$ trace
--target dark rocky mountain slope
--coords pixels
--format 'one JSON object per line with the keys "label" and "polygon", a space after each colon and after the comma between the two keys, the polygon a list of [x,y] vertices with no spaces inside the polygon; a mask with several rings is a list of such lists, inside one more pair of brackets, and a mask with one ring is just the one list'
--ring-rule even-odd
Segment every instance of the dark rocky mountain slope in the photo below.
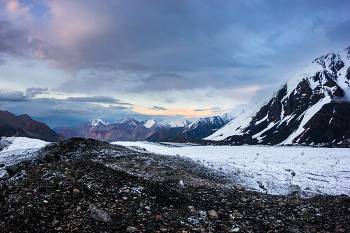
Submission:
{"label": "dark rocky mountain slope", "polygon": [[271,145],[282,144],[287,145],[294,144],[298,144],[326,146],[343,146],[348,147],[350,143],[350,66],[350,47],[338,53],[330,53],[314,60],[310,65],[306,66],[297,72],[267,101],[260,107],[252,110],[238,117],[222,128],[210,136],[206,138],[207,140],[224,141],[230,144],[240,145],[243,144],[258,144]]}
{"label": "dark rocky mountain slope", "polygon": [[29,116],[25,114],[23,115],[17,116],[7,111],[0,110],[0,137],[4,136],[11,137],[11,136],[24,137],[40,139],[46,141],[55,142],[59,141],[64,138],[52,130],[45,124],[34,120]]}

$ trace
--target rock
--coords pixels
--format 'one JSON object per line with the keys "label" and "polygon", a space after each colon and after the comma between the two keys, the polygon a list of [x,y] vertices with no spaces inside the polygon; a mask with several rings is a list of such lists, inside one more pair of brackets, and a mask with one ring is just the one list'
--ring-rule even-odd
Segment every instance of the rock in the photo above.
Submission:
{"label": "rock", "polygon": [[188,209],[192,211],[196,210],[195,209],[195,207],[193,206],[188,206]]}
{"label": "rock", "polygon": [[245,191],[245,187],[239,187],[238,189],[241,191]]}
{"label": "rock", "polygon": [[240,228],[238,227],[234,227],[236,228],[231,229],[231,232],[239,232],[240,230]]}
{"label": "rock", "polygon": [[219,220],[219,217],[215,210],[210,210],[209,212],[208,210],[208,214],[210,218],[210,219],[215,220]]}
{"label": "rock", "polygon": [[78,194],[80,191],[77,189],[73,189],[73,194]]}
{"label": "rock", "polygon": [[20,171],[20,168],[18,166],[14,165],[10,166],[9,166],[5,168],[10,177],[14,176],[14,175]]}
{"label": "rock", "polygon": [[232,217],[237,218],[243,218],[244,217],[241,213],[237,212],[236,212],[232,214]]}
{"label": "rock", "polygon": [[107,223],[107,222],[111,222],[112,219],[111,218],[105,211],[98,209],[94,207],[92,207],[90,213],[91,218],[95,219],[94,220]]}
{"label": "rock", "polygon": [[51,227],[54,227],[60,222],[57,220],[53,220],[55,221],[52,221],[51,225],[53,226]]}
{"label": "rock", "polygon": [[75,173],[75,177],[76,179],[80,179],[84,174],[83,171],[79,170],[76,170]]}
{"label": "rock", "polygon": [[163,219],[164,218],[160,215],[156,215],[156,217],[155,217],[157,221],[162,221]]}
{"label": "rock", "polygon": [[137,228],[132,226],[128,226],[126,230],[128,231],[126,232],[134,232],[139,230]]}
{"label": "rock", "polygon": [[56,227],[56,231],[63,231],[63,228],[62,227],[58,227],[57,229]]}

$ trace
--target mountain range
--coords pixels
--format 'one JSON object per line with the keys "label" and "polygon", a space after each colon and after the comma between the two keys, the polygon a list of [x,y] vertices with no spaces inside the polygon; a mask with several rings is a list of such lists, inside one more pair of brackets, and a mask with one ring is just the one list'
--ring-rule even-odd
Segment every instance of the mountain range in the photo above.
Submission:
{"label": "mountain range", "polygon": [[326,146],[349,146],[350,142],[350,70],[349,66],[350,62],[350,46],[348,48],[337,53],[329,53],[316,59],[310,64],[302,68],[293,75],[261,106],[251,110],[239,116],[211,135],[205,138],[205,140],[225,142],[232,145],[253,144],[274,145],[278,144],[283,145],[292,145],[296,144]]}
{"label": "mountain range", "polygon": [[230,115],[226,114],[223,117],[217,116],[201,118],[193,123],[188,124],[181,127],[176,127],[167,129],[163,129],[155,133],[151,136],[144,140],[155,142],[166,141],[171,138],[185,138],[198,139],[202,139],[210,135],[233,119]]}
{"label": "mountain range", "polygon": [[140,141],[144,140],[159,130],[164,129],[171,128],[170,124],[163,124],[153,120],[138,121],[134,119],[129,117],[130,118],[113,123],[108,123],[101,120],[100,119],[87,121],[77,126],[69,127],[58,127],[54,129],[56,132],[61,134],[68,138],[77,137],[92,138],[101,140],[106,141]]}

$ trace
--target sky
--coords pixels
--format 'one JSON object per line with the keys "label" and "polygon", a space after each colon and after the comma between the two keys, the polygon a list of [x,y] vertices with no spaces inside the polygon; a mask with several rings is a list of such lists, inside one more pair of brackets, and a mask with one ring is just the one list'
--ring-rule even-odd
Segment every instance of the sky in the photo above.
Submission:
{"label": "sky", "polygon": [[331,51],[336,52],[350,46],[350,0],[251,0],[213,1],[199,0],[74,0],[0,0],[0,110],[6,110],[18,115],[25,114],[52,127],[73,126],[92,119],[101,119],[107,122],[114,122],[130,117],[140,120],[154,119],[161,122],[174,124],[186,120],[194,121],[198,118],[225,114],[242,105],[249,105],[266,99],[295,72],[315,59]]}

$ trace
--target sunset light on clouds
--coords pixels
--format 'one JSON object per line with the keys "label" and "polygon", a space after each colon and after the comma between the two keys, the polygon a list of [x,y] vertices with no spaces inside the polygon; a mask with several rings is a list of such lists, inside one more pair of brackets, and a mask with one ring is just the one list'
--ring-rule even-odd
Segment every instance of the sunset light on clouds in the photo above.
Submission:
{"label": "sunset light on clouds", "polygon": [[201,117],[220,115],[229,112],[238,106],[263,101],[298,69],[311,62],[314,58],[331,51],[337,51],[350,45],[350,2],[345,0],[333,1],[275,1],[269,0],[253,1],[196,1],[178,0],[174,1],[96,0],[1,0],[0,6],[0,109],[17,114],[26,114],[53,127],[58,126],[72,126],[88,120],[99,118],[105,121],[113,122],[130,117],[140,120],[155,119],[160,122],[180,122],[185,119],[195,120]]}

